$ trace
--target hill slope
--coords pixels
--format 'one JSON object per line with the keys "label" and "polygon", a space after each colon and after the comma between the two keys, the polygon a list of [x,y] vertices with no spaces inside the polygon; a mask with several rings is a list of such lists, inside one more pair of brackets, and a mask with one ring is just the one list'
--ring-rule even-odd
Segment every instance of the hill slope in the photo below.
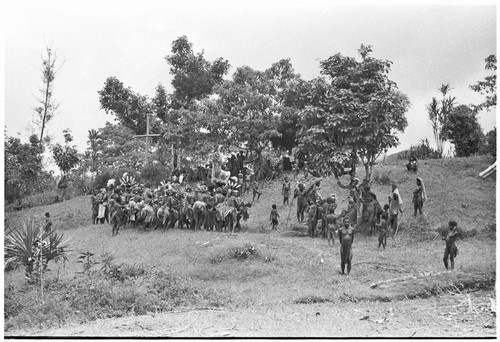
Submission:
{"label": "hill slope", "polygon": [[[250,219],[243,224],[243,231],[237,234],[182,230],[141,232],[128,227],[120,231],[120,235],[112,237],[109,225],[89,225],[90,200],[84,197],[50,206],[12,214],[9,222],[17,222],[28,213],[42,216],[46,210],[53,212],[56,229],[62,229],[73,238],[74,253],[58,277],[57,283],[69,284],[80,278],[81,264],[75,263],[79,253],[89,251],[98,256],[108,253],[114,256],[114,264],[144,265],[136,267],[147,270],[153,267],[171,272],[199,290],[209,290],[225,303],[222,307],[186,308],[172,308],[166,313],[157,312],[157,302],[135,303],[125,306],[111,317],[129,317],[88,322],[97,318],[109,317],[105,307],[92,306],[92,319],[64,306],[64,321],[47,321],[41,326],[34,323],[24,325],[33,312],[58,312],[56,303],[68,303],[56,292],[46,291],[47,302],[54,306],[49,308],[40,304],[34,292],[28,297],[25,291],[23,271],[7,273],[4,286],[11,304],[17,297],[16,310],[6,321],[9,327],[6,335],[85,336],[320,336],[375,336],[379,337],[396,336],[492,336],[497,332],[489,305],[489,298],[495,298],[496,243],[494,236],[496,179],[483,180],[476,175],[492,162],[487,158],[468,158],[425,161],[421,162],[418,176],[424,179],[429,199],[424,208],[426,218],[413,218],[411,195],[415,186],[415,174],[406,172],[403,163],[376,167],[376,178],[393,180],[398,184],[407,209],[402,218],[402,231],[397,238],[389,238],[387,250],[377,250],[377,238],[364,235],[355,236],[353,268],[350,276],[339,275],[338,240],[332,248],[323,239],[308,239],[305,226],[296,222],[293,205],[288,225],[285,229],[289,209],[282,206],[281,183],[275,182],[264,188],[260,201],[253,203]],[[435,228],[453,218],[471,236],[457,242],[460,251],[454,273],[443,273],[443,242],[435,236]],[[334,177],[323,180],[321,194],[337,193],[341,210],[346,204],[347,191],[339,189]],[[121,283],[129,297],[144,298],[144,279],[140,277],[129,283]],[[270,231],[269,212],[273,203],[277,204],[281,217],[278,231]],[[383,204],[390,191],[390,184],[373,183],[372,189]],[[151,306],[149,315],[134,317],[136,305]],[[103,294],[108,286],[100,276],[92,286]],[[372,283],[395,278],[404,280],[372,287]],[[475,311],[470,312],[466,301],[469,293]],[[254,254],[243,257],[241,252],[253,247]],[[64,326],[59,329],[50,329],[60,324]],[[251,200],[251,195],[245,195],[245,200]]]}

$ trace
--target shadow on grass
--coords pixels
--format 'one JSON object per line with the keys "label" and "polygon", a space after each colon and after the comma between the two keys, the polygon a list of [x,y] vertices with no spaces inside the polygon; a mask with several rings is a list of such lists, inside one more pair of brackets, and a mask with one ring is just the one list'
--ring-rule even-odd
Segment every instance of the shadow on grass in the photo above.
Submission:
{"label": "shadow on grass", "polygon": [[380,286],[375,289],[370,289],[369,284],[361,284],[350,289],[350,293],[343,293],[339,298],[340,300],[353,302],[370,301],[377,301],[386,302],[395,300],[414,299],[424,299],[441,295],[450,291],[453,292],[460,291],[493,290],[495,285],[495,273],[485,274],[457,273],[445,273],[435,277],[414,279],[410,281],[399,282],[386,286]]}
{"label": "shadow on grass", "polygon": [[311,295],[307,296],[301,297],[293,301],[294,304],[311,304],[322,303],[333,302],[333,300],[328,298],[321,297],[314,295]]}
{"label": "shadow on grass", "polygon": [[294,223],[296,224],[291,225],[284,231],[283,231],[280,235],[284,237],[307,237],[308,235],[308,230],[307,226],[299,223]]}

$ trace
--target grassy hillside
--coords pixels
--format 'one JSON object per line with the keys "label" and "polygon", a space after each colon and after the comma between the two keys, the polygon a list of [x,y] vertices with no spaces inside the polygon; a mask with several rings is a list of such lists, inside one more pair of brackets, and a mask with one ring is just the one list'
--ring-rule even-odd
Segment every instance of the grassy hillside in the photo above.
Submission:
{"label": "grassy hillside", "polygon": [[[401,233],[394,239],[389,239],[387,250],[377,250],[377,238],[361,234],[354,239],[354,256],[352,273],[349,277],[340,275],[339,244],[329,248],[325,240],[308,238],[305,225],[296,222],[294,202],[288,224],[285,230],[289,209],[282,206],[281,182],[265,185],[260,201],[253,203],[248,221],[243,223],[243,231],[236,234],[182,230],[142,232],[128,227],[112,238],[110,225],[90,225],[90,201],[88,197],[76,198],[63,203],[7,214],[10,225],[18,225],[23,216],[32,215],[41,218],[46,210],[52,213],[55,228],[72,237],[74,253],[64,268],[53,265],[49,278],[66,289],[83,285],[82,265],[76,262],[79,253],[90,251],[101,264],[95,267],[96,273],[102,265],[102,255],[114,256],[113,265],[133,265],[138,275],[119,283],[120,293],[108,292],[117,284],[97,276],[84,281],[98,298],[113,298],[89,309],[61,297],[65,291],[47,289],[46,297],[51,298],[51,307],[38,302],[35,295],[24,296],[19,293],[36,293],[36,288],[24,285],[23,271],[6,273],[5,286],[9,306],[6,310],[6,326],[11,330],[31,327],[46,328],[71,322],[80,323],[99,318],[172,310],[176,306],[226,307],[235,310],[250,308],[266,311],[300,304],[325,303],[337,306],[369,301],[407,301],[413,298],[424,298],[458,290],[485,288],[492,292],[496,276],[495,207],[496,178],[482,179],[476,175],[492,163],[491,158],[469,158],[422,161],[418,176],[424,180],[429,200],[424,206],[425,216],[414,218],[411,196],[416,186],[414,173],[408,173],[403,162],[375,167],[375,178],[383,180],[385,184],[374,183],[372,188],[383,206],[391,190],[389,180],[398,184],[406,209],[402,217]],[[459,253],[455,272],[420,278],[371,288],[372,283],[383,280],[444,270],[442,259],[444,245],[435,230],[452,219],[466,232],[465,239],[458,240]],[[156,288],[153,269],[173,275],[185,286],[175,285],[175,298],[165,298],[163,294],[145,289]],[[340,210],[346,207],[347,191],[340,189],[332,176],[323,181],[320,194],[336,193]],[[269,214],[273,203],[277,204],[281,220],[277,231],[270,231]],[[31,313],[36,310],[53,312],[54,317],[40,322]],[[477,325],[487,318],[480,315],[462,324]],[[243,199],[251,201],[251,193]],[[118,308],[113,311],[108,308],[114,305]]]}

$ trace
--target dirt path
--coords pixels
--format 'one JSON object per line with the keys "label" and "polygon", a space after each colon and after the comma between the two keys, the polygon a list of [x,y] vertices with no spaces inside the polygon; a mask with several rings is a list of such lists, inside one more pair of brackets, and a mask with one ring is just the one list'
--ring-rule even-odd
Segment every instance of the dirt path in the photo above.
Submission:
{"label": "dirt path", "polygon": [[370,302],[354,303],[350,302],[313,304],[292,304],[256,307],[251,309],[235,310],[188,310],[152,315],[100,320],[80,325],[70,325],[60,328],[43,331],[19,332],[9,332],[9,336],[15,336],[118,337],[349,337],[496,337],[496,321],[490,305],[490,299],[496,294],[492,291],[478,291],[471,294],[472,311],[470,313],[467,295],[450,294],[435,298],[390,302]]}

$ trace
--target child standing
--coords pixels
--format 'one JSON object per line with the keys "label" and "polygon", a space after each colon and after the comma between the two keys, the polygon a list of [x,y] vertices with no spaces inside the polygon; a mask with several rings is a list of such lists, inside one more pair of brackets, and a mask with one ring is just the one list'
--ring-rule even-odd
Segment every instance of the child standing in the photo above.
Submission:
{"label": "child standing", "polygon": [[445,236],[442,237],[442,240],[445,240],[446,245],[443,259],[446,270],[449,270],[448,259],[451,263],[451,270],[455,269],[454,268],[454,260],[458,254],[458,249],[456,245],[455,246],[455,241],[458,235],[457,224],[455,221],[450,221],[448,225],[448,230]]}
{"label": "child standing", "polygon": [[277,211],[277,208],[275,203],[274,205],[273,203],[272,208],[270,215],[270,219],[272,227],[272,230],[275,230],[279,223],[278,220],[279,216],[280,217]]}
{"label": "child standing", "polygon": [[50,233],[52,229],[52,224],[50,214],[51,213],[47,212],[45,214],[45,221],[44,232],[46,233]]}
{"label": "child standing", "polygon": [[379,230],[379,237],[378,239],[379,243],[378,247],[379,249],[382,245],[384,249],[386,248],[387,238],[387,231],[388,211],[388,207],[387,203],[384,207],[384,212],[381,217],[380,225]]}

